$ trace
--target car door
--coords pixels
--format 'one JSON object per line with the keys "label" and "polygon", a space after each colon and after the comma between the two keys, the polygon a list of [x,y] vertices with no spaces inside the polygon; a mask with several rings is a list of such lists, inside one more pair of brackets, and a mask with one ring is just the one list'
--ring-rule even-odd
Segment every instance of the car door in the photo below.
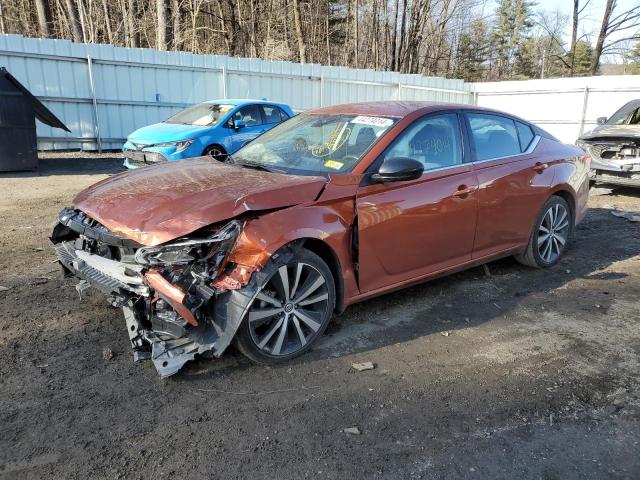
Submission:
{"label": "car door", "polygon": [[456,112],[429,114],[410,124],[394,141],[376,162],[373,172],[387,159],[398,157],[409,157],[422,162],[425,170],[420,179],[403,182],[365,184],[358,188],[356,200],[358,227],[358,271],[360,288],[363,293],[424,277],[467,262],[471,259],[477,212],[477,182],[472,168],[465,160],[460,119]]}
{"label": "car door", "polygon": [[474,245],[473,258],[478,259],[512,249],[527,242],[535,218],[548,196],[548,191],[553,179],[553,169],[549,168],[549,163],[539,158],[534,151],[540,139],[529,125],[507,116],[482,112],[467,112],[465,115],[474,158],[473,167],[478,179],[478,221]]}
{"label": "car door", "polygon": [[[230,148],[228,153],[233,153],[250,141],[262,133],[265,129],[259,105],[253,104],[244,106],[239,109],[229,118],[227,127],[231,129],[231,133],[229,139]],[[244,120],[245,126],[235,131],[234,124],[236,120]]]}

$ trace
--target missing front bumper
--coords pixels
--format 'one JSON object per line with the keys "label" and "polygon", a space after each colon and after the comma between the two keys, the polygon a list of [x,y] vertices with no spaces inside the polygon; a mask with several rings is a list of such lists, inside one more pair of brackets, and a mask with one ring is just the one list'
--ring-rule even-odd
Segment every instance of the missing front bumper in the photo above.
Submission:
{"label": "missing front bumper", "polygon": [[162,378],[175,374],[189,361],[202,354],[220,357],[233,339],[251,300],[243,291],[216,291],[212,289],[202,293],[202,298],[190,299],[197,308],[189,308],[185,293],[153,269],[146,270],[140,265],[112,260],[82,250],[82,238],[74,240],[61,242],[54,245],[58,259],[66,274],[78,277],[80,281],[77,287],[79,294],[91,286],[109,296],[109,302],[113,305],[122,308],[135,362],[151,360]]}

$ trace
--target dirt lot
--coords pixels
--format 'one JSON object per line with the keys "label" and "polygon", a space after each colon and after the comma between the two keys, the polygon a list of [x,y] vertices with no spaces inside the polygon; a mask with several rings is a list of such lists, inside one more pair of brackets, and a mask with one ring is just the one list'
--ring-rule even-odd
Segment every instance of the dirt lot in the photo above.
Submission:
{"label": "dirt lot", "polygon": [[[121,311],[108,307],[101,294],[92,293],[80,303],[72,280],[60,278],[47,237],[58,209],[69,204],[75,192],[121,168],[114,157],[53,158],[49,155],[38,174],[0,175],[0,285],[9,289],[0,292],[0,476],[8,478],[385,478],[497,478],[543,479],[640,478],[640,225],[611,215],[612,209],[640,211],[640,192],[618,191],[616,195],[592,197],[588,216],[578,229],[562,263],[547,271],[530,270],[509,259],[490,264],[491,277],[478,268],[354,306],[336,319],[318,348],[296,362],[276,368],[252,365],[233,350],[219,360],[197,361],[169,380],[160,380],[152,364],[133,365]],[[374,361],[376,369],[357,373],[350,366],[353,362]],[[358,426],[359,436],[341,431]]]}

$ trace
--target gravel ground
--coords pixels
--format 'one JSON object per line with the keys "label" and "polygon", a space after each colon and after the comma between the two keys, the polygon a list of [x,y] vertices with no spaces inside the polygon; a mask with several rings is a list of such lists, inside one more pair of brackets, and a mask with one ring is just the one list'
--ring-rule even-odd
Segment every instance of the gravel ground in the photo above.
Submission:
{"label": "gravel ground", "polygon": [[[168,380],[161,380],[151,364],[133,365],[121,311],[108,307],[102,294],[92,292],[80,302],[72,279],[61,279],[47,238],[57,211],[80,189],[120,169],[121,160],[111,155],[45,155],[39,173],[0,174],[0,287],[0,333],[0,476],[4,478],[282,478],[386,478],[587,479],[640,478],[640,303],[640,225],[611,215],[612,209],[640,211],[640,191],[619,190],[610,195],[591,197],[589,215],[576,231],[567,256],[555,267],[546,271],[527,269],[511,259],[490,263],[490,277],[477,268],[353,306],[335,319],[321,343],[309,355],[277,368],[253,365],[233,350],[219,360],[199,360]],[[376,369],[355,373],[351,364],[372,361]],[[343,431],[356,426],[359,435]]]}

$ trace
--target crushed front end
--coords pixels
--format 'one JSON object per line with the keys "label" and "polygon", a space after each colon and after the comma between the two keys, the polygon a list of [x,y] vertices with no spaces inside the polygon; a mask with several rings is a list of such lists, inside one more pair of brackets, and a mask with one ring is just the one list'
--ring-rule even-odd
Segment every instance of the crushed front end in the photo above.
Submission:
{"label": "crushed front end", "polygon": [[577,145],[588,153],[592,159],[591,180],[596,182],[617,185],[640,187],[640,133],[638,136],[620,137],[612,137],[608,136],[583,138],[577,141]]}
{"label": "crushed front end", "polygon": [[151,359],[162,378],[172,375],[197,354],[220,356],[232,340],[250,301],[239,289],[249,281],[248,275],[244,282],[233,283],[234,264],[228,261],[228,256],[242,231],[242,221],[234,220],[201,230],[189,236],[159,246],[149,247],[114,233],[78,209],[66,208],[61,211],[51,237],[59,261],[66,275],[81,279],[76,287],[80,295],[88,288],[93,287],[108,295],[109,303],[123,310],[135,362]]}

